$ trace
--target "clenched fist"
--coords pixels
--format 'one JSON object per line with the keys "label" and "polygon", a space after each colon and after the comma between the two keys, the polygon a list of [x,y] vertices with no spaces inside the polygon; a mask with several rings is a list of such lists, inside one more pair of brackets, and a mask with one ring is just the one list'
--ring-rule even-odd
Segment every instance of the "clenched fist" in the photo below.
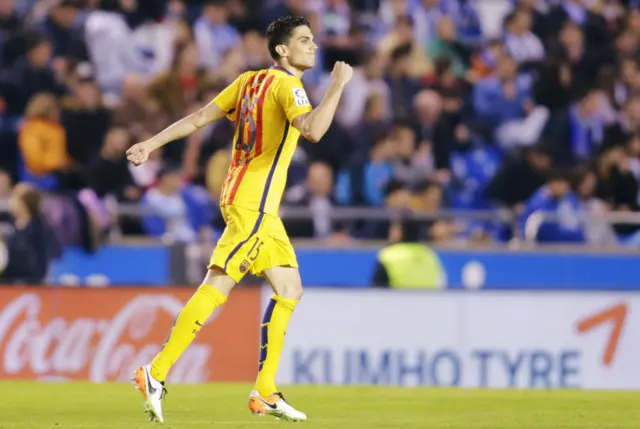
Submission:
{"label": "clenched fist", "polygon": [[146,142],[142,142],[134,145],[126,152],[128,160],[133,164],[137,166],[142,164],[147,161],[152,150],[151,146]]}
{"label": "clenched fist", "polygon": [[353,70],[351,66],[344,62],[339,61],[335,63],[335,64],[331,75],[334,81],[340,84],[344,85],[348,83],[351,79],[353,75]]}

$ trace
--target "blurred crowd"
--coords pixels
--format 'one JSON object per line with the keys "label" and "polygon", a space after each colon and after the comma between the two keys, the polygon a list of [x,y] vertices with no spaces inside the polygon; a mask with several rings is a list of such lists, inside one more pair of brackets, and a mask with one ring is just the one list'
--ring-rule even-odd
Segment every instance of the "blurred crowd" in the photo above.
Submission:
{"label": "blurred crowd", "polygon": [[[217,121],[181,142],[167,145],[142,167],[128,166],[123,153],[132,143],[143,141],[210,100],[242,72],[271,66],[264,33],[269,21],[286,13],[307,16],[319,46],[317,67],[302,78],[314,105],[324,96],[335,60],[354,65],[354,78],[346,89],[334,123],[318,145],[301,140],[290,170],[283,207],[307,207],[311,218],[286,222],[291,236],[337,240],[370,239],[392,240],[403,235],[394,221],[331,221],[335,207],[386,208],[399,212],[430,216],[446,209],[462,212],[507,208],[515,214],[516,231],[525,231],[532,215],[541,211],[555,213],[558,219],[538,222],[538,242],[637,243],[635,225],[610,225],[597,219],[610,211],[636,212],[639,208],[640,152],[640,3],[625,0],[0,0],[0,199],[12,195],[11,183],[26,182],[48,195],[46,213],[61,230],[85,231],[61,236],[64,243],[83,241],[89,250],[108,233],[166,237],[186,243],[215,237],[223,227],[216,205],[230,159],[233,123]],[[419,221],[418,238],[438,243],[507,241],[514,238],[514,228],[497,217],[468,220],[464,216]],[[137,203],[145,216],[125,215],[111,220],[108,209],[118,203]]]}

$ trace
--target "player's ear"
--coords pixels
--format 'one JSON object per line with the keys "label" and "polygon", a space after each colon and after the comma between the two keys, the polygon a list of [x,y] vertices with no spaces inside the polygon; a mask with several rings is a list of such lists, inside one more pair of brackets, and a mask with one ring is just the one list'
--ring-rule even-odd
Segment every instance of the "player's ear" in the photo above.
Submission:
{"label": "player's ear", "polygon": [[284,45],[277,45],[275,49],[276,49],[276,51],[280,57],[284,57],[288,56],[288,50],[286,46]]}

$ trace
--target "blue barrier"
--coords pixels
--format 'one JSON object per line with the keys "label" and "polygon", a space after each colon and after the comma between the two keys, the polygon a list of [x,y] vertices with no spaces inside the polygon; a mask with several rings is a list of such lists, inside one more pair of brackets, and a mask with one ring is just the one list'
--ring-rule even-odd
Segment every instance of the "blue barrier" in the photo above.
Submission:
{"label": "blue barrier", "polygon": [[80,284],[86,284],[89,278],[106,278],[110,284],[135,285],[168,285],[170,277],[170,253],[169,248],[162,246],[139,246],[109,245],[103,247],[96,253],[91,255],[79,248],[67,248],[64,253],[62,259],[54,264],[51,273],[53,280],[57,282],[63,277],[77,277]]}
{"label": "blue barrier", "polygon": [[[438,250],[437,254],[447,279],[447,287],[454,289],[469,287],[504,290],[510,289],[533,290],[640,290],[640,254],[576,253],[564,253],[544,251],[466,251]],[[70,274],[83,280],[90,276],[104,276],[112,284],[165,285],[170,284],[171,274],[170,248],[160,246],[137,246],[111,245],[103,248],[96,255],[88,255],[78,249],[69,249],[62,260],[55,264],[53,271],[54,280]],[[299,248],[297,252],[303,282],[309,286],[368,287],[375,266],[377,249],[327,248]]]}

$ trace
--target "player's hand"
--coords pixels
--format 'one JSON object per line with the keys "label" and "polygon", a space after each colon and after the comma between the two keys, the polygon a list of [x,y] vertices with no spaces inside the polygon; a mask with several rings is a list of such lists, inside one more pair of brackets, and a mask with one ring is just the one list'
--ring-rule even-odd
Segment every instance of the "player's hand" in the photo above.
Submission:
{"label": "player's hand", "polygon": [[348,83],[351,79],[353,75],[353,70],[351,66],[344,62],[338,60],[335,64],[331,75],[334,81],[340,84],[344,85]]}
{"label": "player's hand", "polygon": [[128,161],[137,166],[141,165],[148,160],[150,154],[152,150],[151,146],[146,142],[142,142],[134,145],[126,151]]}

